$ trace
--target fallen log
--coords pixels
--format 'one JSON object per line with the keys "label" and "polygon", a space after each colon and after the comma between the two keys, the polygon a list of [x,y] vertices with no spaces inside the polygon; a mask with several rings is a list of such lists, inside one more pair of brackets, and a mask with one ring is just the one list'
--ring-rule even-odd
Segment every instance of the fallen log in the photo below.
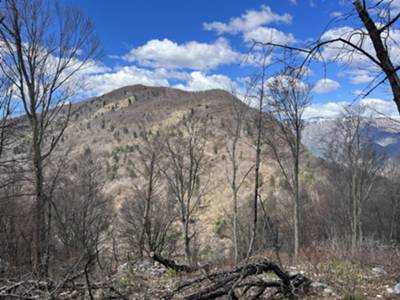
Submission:
{"label": "fallen log", "polygon": [[[193,279],[182,284],[172,291],[164,296],[164,300],[176,298],[187,300],[210,300],[225,296],[229,296],[232,299],[259,299],[267,290],[274,289],[275,294],[281,294],[291,299],[296,299],[306,292],[310,282],[307,278],[300,274],[290,275],[282,270],[279,266],[271,262],[264,260],[264,261],[249,263],[229,271],[218,272],[209,274]],[[278,278],[275,280],[267,280],[260,278],[269,273],[273,274]]]}
{"label": "fallen log", "polygon": [[189,273],[194,272],[199,268],[192,267],[190,266],[177,264],[176,262],[163,257],[155,253],[151,253],[151,258],[155,261],[160,263],[166,267],[166,268],[171,269],[178,272],[184,272]]}

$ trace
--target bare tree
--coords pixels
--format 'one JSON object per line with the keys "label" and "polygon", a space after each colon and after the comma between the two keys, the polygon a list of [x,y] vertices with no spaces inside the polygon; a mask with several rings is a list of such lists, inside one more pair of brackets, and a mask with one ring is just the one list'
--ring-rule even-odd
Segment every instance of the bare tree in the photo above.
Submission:
{"label": "bare tree", "polygon": [[0,273],[4,273],[10,276],[19,276],[31,270],[31,248],[32,236],[30,230],[32,225],[31,210],[32,208],[27,198],[20,196],[23,186],[19,172],[13,168],[7,167],[6,173],[8,180],[0,189],[0,243],[2,246],[0,250]]}
{"label": "bare tree", "polygon": [[304,60],[302,64],[304,67],[314,59],[319,60],[326,61],[323,50],[327,47],[333,47],[337,53],[334,59],[339,60],[345,60],[350,63],[357,56],[363,60],[370,63],[371,68],[368,69],[371,74],[377,73],[375,77],[364,89],[360,96],[366,97],[383,84],[389,82],[394,101],[400,114],[400,81],[398,73],[400,68],[395,62],[397,58],[393,56],[393,48],[399,45],[392,35],[395,28],[395,24],[400,18],[400,12],[392,13],[394,10],[392,6],[394,1],[390,0],[374,1],[370,2],[365,0],[353,0],[352,4],[354,9],[353,11],[336,18],[329,23],[336,24],[342,21],[355,20],[362,21],[359,28],[346,27],[347,30],[336,36],[323,36],[303,47],[296,47],[284,44],[268,43],[262,43],[255,41],[255,44],[260,44],[266,47],[278,48],[282,48],[290,52],[300,53]]}
{"label": "bare tree", "polygon": [[56,241],[61,241],[58,252],[62,259],[61,262],[65,261],[69,263],[68,267],[75,266],[74,272],[83,270],[85,275],[89,293],[91,293],[89,277],[94,268],[97,259],[107,237],[108,228],[110,228],[112,215],[112,201],[103,194],[103,183],[100,178],[101,170],[99,165],[93,158],[90,151],[88,149],[84,154],[77,158],[77,162],[70,167],[69,172],[65,172],[55,188],[53,205],[55,214],[55,229]]}
{"label": "bare tree", "polygon": [[247,254],[247,259],[251,256],[254,250],[254,245],[256,240],[258,216],[258,203],[261,199],[260,192],[260,175],[261,157],[263,129],[264,109],[266,98],[265,84],[266,78],[267,64],[269,51],[264,51],[259,67],[260,68],[260,72],[254,76],[252,80],[249,84],[249,89],[253,92],[252,98],[255,102],[257,109],[255,126],[257,131],[255,142],[255,154],[254,177],[253,209],[253,217],[251,237]]}
{"label": "bare tree", "polygon": [[[300,242],[300,209],[301,205],[300,200],[300,190],[299,181],[302,139],[302,133],[304,125],[303,114],[307,106],[310,104],[309,87],[298,78],[293,76],[292,68],[270,79],[268,83],[269,103],[269,108],[270,112],[275,118],[273,129],[277,129],[274,134],[266,136],[268,143],[284,177],[290,189],[293,199],[293,254],[295,259],[297,258]],[[289,154],[288,159],[284,149],[289,148]],[[289,164],[285,163],[289,160]]]}
{"label": "bare tree", "polygon": [[387,232],[389,240],[398,241],[400,240],[400,225],[398,221],[400,217],[400,187],[398,183],[400,176],[400,157],[396,157],[394,160],[388,161],[386,169],[385,174],[388,179],[388,183],[384,187],[385,191],[390,202],[390,216],[388,217],[389,225],[388,232]]}
{"label": "bare tree", "polygon": [[166,191],[165,184],[161,177],[164,162],[163,157],[163,146],[160,141],[161,137],[142,131],[139,141],[135,148],[135,171],[141,177],[133,182],[133,195],[126,200],[121,209],[124,226],[123,235],[133,247],[137,248],[139,257],[142,259],[145,253],[149,256],[153,253],[160,255],[174,244],[174,231],[171,226],[176,219],[176,214],[174,210],[175,203],[171,200]]}
{"label": "bare tree", "polygon": [[99,55],[99,43],[93,32],[91,23],[79,10],[61,6],[57,1],[37,0],[6,0],[1,3],[4,18],[0,25],[0,38],[3,45],[3,50],[0,64],[1,70],[6,78],[12,84],[16,97],[20,99],[22,106],[30,125],[30,137],[32,153],[29,159],[31,163],[36,207],[35,221],[36,272],[39,277],[45,278],[48,276],[49,246],[48,225],[50,221],[47,218],[50,207],[44,187],[44,162],[50,156],[60,140],[67,126],[70,114],[70,110],[65,104],[76,89],[74,85],[77,74],[90,64]]}
{"label": "bare tree", "polygon": [[243,170],[240,160],[240,153],[239,148],[243,133],[244,124],[246,120],[249,107],[237,99],[233,97],[232,98],[230,110],[230,115],[232,116],[231,123],[226,127],[227,133],[226,142],[226,146],[229,162],[229,168],[227,178],[232,193],[233,215],[233,233],[234,255],[235,263],[239,262],[239,218],[238,210],[239,196],[240,189],[253,168],[252,166],[246,170]]}
{"label": "bare tree", "polygon": [[[385,4],[384,1],[379,1],[372,9],[377,12],[377,16],[382,25],[377,25],[369,13],[366,0],[354,0],[353,3],[359,17],[365,27],[367,32],[363,32],[363,35],[360,44],[356,44],[349,42],[350,46],[363,54],[364,56],[369,58],[384,74],[384,78],[379,81],[375,86],[368,90],[368,94],[377,87],[386,81],[389,81],[393,96],[393,101],[395,102],[400,114],[400,79],[398,74],[399,66],[395,66],[393,58],[390,55],[390,49],[388,45],[388,41],[391,37],[391,32],[395,23],[400,17],[400,12],[399,12],[393,16],[391,13],[390,2]],[[364,36],[368,36],[372,43],[375,53],[372,55],[362,48]]]}
{"label": "bare tree", "polygon": [[165,141],[165,153],[168,165],[168,168],[163,171],[170,191],[177,203],[177,210],[182,228],[184,243],[185,258],[189,266],[194,266],[195,262],[195,252],[192,246],[192,242],[197,233],[194,225],[195,221],[195,215],[199,208],[201,201],[208,191],[209,187],[208,164],[208,158],[206,152],[206,148],[208,132],[208,116],[204,116],[201,112],[196,112],[192,108],[190,113],[186,115],[182,121],[177,124],[174,128],[170,128]]}
{"label": "bare tree", "polygon": [[365,110],[362,106],[345,107],[344,113],[337,120],[330,134],[325,141],[325,158],[329,161],[337,165],[342,178],[342,186],[338,186],[339,189],[343,189],[347,194],[346,209],[347,217],[350,222],[351,244],[351,251],[354,255],[363,238],[363,233],[362,214],[365,203],[369,198],[372,190],[376,184],[376,180],[383,166],[383,155],[378,153],[374,148],[371,131],[372,125],[372,120],[364,116]]}

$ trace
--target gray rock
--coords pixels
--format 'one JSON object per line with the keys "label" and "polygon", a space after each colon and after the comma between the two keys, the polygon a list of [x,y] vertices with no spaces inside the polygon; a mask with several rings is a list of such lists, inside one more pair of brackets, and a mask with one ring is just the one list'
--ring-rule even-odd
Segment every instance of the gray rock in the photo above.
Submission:
{"label": "gray rock", "polygon": [[330,286],[328,286],[324,289],[324,293],[329,294],[336,294],[336,289]]}
{"label": "gray rock", "polygon": [[319,288],[324,289],[328,287],[328,285],[324,283],[320,282],[312,282],[311,285],[311,287],[315,288]]}
{"label": "gray rock", "polygon": [[122,272],[128,270],[129,264],[127,263],[125,263],[119,266],[118,267],[118,272]]}
{"label": "gray rock", "polygon": [[378,275],[387,275],[387,273],[383,268],[379,267],[374,267],[373,269],[372,267],[372,272]]}
{"label": "gray rock", "polygon": [[156,276],[158,277],[163,275],[167,270],[164,266],[156,262],[149,261],[147,260],[143,260],[145,261],[138,262],[133,265],[133,270],[137,272],[143,273],[152,276]]}
{"label": "gray rock", "polygon": [[395,294],[400,294],[400,283],[398,283],[394,286],[393,291]]}

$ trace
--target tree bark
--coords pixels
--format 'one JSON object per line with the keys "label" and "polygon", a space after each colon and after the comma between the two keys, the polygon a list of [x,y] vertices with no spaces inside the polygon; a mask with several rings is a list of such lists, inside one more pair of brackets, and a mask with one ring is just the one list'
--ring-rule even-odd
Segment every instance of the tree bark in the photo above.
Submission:
{"label": "tree bark", "polygon": [[[142,224],[142,231],[140,236],[139,247],[139,252],[140,258],[143,258],[145,246],[145,239],[146,235],[150,238],[151,227],[150,220],[150,214],[151,202],[153,195],[154,171],[156,160],[156,155],[154,151],[151,156],[150,167],[147,175],[149,176],[148,181],[148,186],[147,193],[145,201],[145,207],[143,219]],[[154,249],[150,249],[151,252]]]}
{"label": "tree bark", "polygon": [[46,224],[46,210],[47,206],[46,199],[43,188],[43,172],[41,148],[39,128],[38,121],[35,115],[31,117],[31,124],[33,132],[32,138],[33,172],[34,176],[35,196],[36,200],[35,207],[35,222],[36,256],[36,262],[37,266],[36,270],[38,278],[47,278],[48,276],[48,236],[47,237],[48,230]]}
{"label": "tree bark", "polygon": [[262,124],[262,107],[264,95],[263,87],[262,89],[259,102],[259,107],[257,125],[257,137],[256,146],[255,169],[254,193],[253,198],[253,216],[252,233],[250,243],[248,250],[247,257],[251,256],[254,250],[254,246],[256,238],[257,229],[258,215],[258,207],[259,191],[259,187],[261,156],[261,138],[262,132],[261,128]]}
{"label": "tree bark", "polygon": [[294,159],[294,190],[295,194],[294,207],[294,214],[293,218],[294,226],[294,259],[296,260],[298,256],[299,250],[299,234],[300,212],[300,204],[299,181],[299,150],[300,146],[299,144],[300,142],[299,133],[297,133],[296,140],[296,153]]}
{"label": "tree bark", "polygon": [[355,0],[353,3],[360,18],[366,28],[368,32],[374,48],[382,70],[385,74],[390,84],[394,99],[393,99],[396,104],[397,108],[400,114],[400,80],[397,71],[392,62],[389,56],[389,53],[382,40],[381,35],[382,31],[378,29],[375,23],[370,16],[364,4],[362,4],[360,0]]}
{"label": "tree bark", "polygon": [[184,244],[186,260],[188,265],[191,266],[192,266],[193,261],[192,259],[192,255],[190,246],[190,242],[189,223],[189,219],[187,218],[186,217],[183,223],[184,239]]}

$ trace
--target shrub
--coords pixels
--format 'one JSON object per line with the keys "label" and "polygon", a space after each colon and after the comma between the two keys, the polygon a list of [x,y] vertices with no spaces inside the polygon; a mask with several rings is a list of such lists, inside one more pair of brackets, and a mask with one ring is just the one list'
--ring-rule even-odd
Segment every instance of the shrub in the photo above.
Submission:
{"label": "shrub", "polygon": [[224,218],[220,217],[215,221],[213,228],[213,232],[219,237],[222,238],[224,237],[224,233],[226,229],[226,222]]}
{"label": "shrub", "polygon": [[365,299],[363,295],[357,291],[352,291],[350,292],[346,292],[344,295],[343,299],[346,300],[361,300]]}

